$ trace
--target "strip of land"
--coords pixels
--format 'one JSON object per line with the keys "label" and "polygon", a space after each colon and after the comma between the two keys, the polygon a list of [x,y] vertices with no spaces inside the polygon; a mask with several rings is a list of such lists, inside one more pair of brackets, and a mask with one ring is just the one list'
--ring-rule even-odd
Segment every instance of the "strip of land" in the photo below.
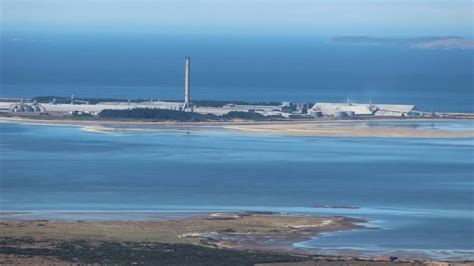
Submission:
{"label": "strip of land", "polygon": [[0,220],[0,264],[76,263],[81,264],[102,263],[139,264],[194,265],[252,265],[262,263],[301,263],[287,265],[320,265],[337,263],[339,265],[377,265],[383,263],[393,263],[409,265],[422,265],[428,263],[419,261],[403,261],[391,262],[394,258],[385,258],[367,259],[345,256],[319,256],[313,253],[300,251],[293,247],[292,243],[306,240],[322,232],[359,229],[365,228],[358,224],[364,220],[344,217],[323,217],[286,215],[262,212],[241,212],[237,213],[214,213],[197,215],[175,220],[171,219],[150,221],[56,221],[52,220],[22,221]]}
{"label": "strip of land", "polygon": [[[270,213],[216,213],[193,215],[183,219],[172,219],[149,221],[58,221],[42,220],[36,221],[4,220],[0,222],[0,263],[108,263],[187,264],[200,265],[219,264],[252,265],[256,263],[273,262],[294,262],[310,260],[310,256],[300,256],[290,252],[294,249],[292,243],[305,240],[321,232],[362,228],[358,223],[363,220],[340,217],[327,217],[295,216]],[[8,212],[2,216],[12,216]]]}
{"label": "strip of land", "polygon": [[[280,250],[292,249],[291,243],[308,239],[308,235],[315,235],[321,232],[362,228],[358,223],[364,220],[341,217],[323,217],[283,215],[271,213],[251,212],[243,213],[214,213],[203,215],[191,215],[188,219],[144,221],[16,221],[2,221],[1,235],[5,237],[30,237],[41,239],[46,237],[50,239],[70,240],[85,239],[93,240],[154,241],[172,243],[201,244],[205,242],[211,246],[223,247],[244,248],[251,246],[260,249],[270,248],[274,250],[277,246]],[[264,242],[277,239],[279,239],[276,244],[269,244]]]}
{"label": "strip of land", "polygon": [[335,137],[364,137],[409,138],[470,138],[474,137],[474,130],[455,131],[451,130],[421,129],[414,127],[407,127],[399,125],[368,125],[364,123],[302,123],[288,125],[283,123],[275,123],[271,124],[237,125],[230,125],[223,127],[240,133],[253,134],[285,135],[294,136],[312,136]]}
{"label": "strip of land", "polygon": [[[370,137],[403,138],[474,138],[474,127],[463,130],[437,129],[415,127],[417,123],[427,122],[454,121],[474,121],[469,119],[465,120],[437,119],[386,119],[352,120],[284,121],[264,121],[258,122],[252,121],[206,122],[147,121],[99,120],[53,119],[44,119],[21,117],[0,117],[0,122],[6,122],[41,125],[58,125],[81,126],[85,131],[105,133],[131,131],[182,131],[188,133],[198,132],[203,133],[229,133],[275,135],[286,136],[343,137]],[[391,125],[383,122],[397,122]],[[410,123],[410,126],[404,126],[403,123]],[[379,124],[372,122],[381,122]]]}

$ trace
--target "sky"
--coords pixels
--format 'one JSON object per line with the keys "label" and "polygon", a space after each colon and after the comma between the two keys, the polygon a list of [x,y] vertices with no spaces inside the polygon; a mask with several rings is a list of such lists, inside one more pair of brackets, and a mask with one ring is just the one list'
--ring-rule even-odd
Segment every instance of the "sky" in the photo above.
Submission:
{"label": "sky", "polygon": [[438,36],[453,35],[467,37],[473,37],[473,0],[36,0],[35,0],[1,0],[1,30],[9,30],[87,32],[149,32],[177,34],[281,35],[339,36],[345,35],[396,36],[400,37],[423,36]]}

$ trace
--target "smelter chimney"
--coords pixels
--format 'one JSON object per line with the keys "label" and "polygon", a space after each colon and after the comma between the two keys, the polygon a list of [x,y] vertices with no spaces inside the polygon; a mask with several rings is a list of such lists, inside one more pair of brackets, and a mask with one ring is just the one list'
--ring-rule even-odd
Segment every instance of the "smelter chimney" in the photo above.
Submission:
{"label": "smelter chimney", "polygon": [[190,57],[185,57],[185,95],[183,107],[183,110],[190,107]]}

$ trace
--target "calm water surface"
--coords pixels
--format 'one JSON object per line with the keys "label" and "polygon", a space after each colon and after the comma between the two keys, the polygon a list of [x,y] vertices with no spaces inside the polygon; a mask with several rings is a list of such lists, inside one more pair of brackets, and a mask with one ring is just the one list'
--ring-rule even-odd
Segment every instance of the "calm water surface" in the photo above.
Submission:
{"label": "calm water surface", "polygon": [[[264,210],[294,213],[347,215],[369,219],[369,225],[381,230],[364,230],[327,234],[296,245],[303,248],[317,248],[329,253],[345,248],[394,254],[402,250],[443,258],[474,258],[473,175],[473,139],[429,139],[282,137],[262,135],[213,134],[177,132],[149,132],[95,133],[83,131],[80,127],[25,125],[0,122],[0,210],[48,212],[63,211],[147,211],[194,212],[237,210]],[[473,129],[472,122],[436,123],[417,125],[442,130],[453,127],[457,130]],[[315,205],[352,205],[361,209],[336,209],[314,208]]]}

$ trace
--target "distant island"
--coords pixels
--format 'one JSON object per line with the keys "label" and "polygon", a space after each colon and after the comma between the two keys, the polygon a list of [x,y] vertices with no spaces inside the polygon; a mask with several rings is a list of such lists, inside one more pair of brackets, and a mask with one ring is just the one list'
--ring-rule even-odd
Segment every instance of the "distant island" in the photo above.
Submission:
{"label": "distant island", "polygon": [[401,38],[384,38],[361,36],[343,36],[341,37],[335,37],[331,39],[332,43],[350,44],[371,45],[384,45],[401,46],[405,46],[418,49],[474,49],[474,41],[464,39],[461,37],[456,36],[434,37]]}

